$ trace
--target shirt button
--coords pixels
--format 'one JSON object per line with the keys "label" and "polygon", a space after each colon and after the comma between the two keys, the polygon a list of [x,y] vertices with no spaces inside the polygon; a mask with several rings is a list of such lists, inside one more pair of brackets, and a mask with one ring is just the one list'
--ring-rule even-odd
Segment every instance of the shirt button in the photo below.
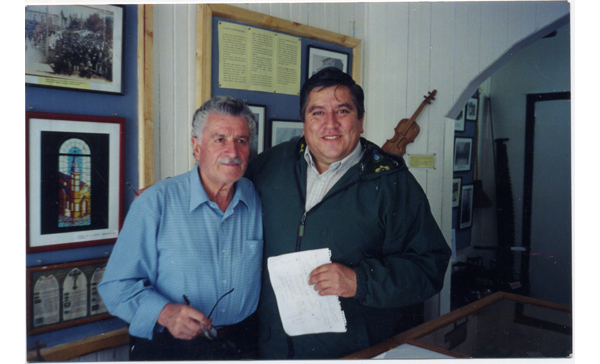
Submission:
{"label": "shirt button", "polygon": [[227,280],[223,280],[223,283],[227,283]]}

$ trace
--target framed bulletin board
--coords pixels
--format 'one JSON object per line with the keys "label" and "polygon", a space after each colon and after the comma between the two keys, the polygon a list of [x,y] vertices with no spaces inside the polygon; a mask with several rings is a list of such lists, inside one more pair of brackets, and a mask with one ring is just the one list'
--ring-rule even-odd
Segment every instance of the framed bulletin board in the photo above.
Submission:
{"label": "framed bulletin board", "polygon": [[[274,17],[230,5],[220,4],[198,5],[197,22],[196,100],[196,106],[198,107],[212,96],[217,86],[214,73],[217,66],[214,53],[217,49],[214,43],[215,37],[216,22],[223,21],[229,21],[254,27],[258,27],[263,30],[282,33],[286,36],[298,37],[302,39],[303,64],[301,65],[302,75],[300,82],[300,87],[306,79],[307,68],[305,64],[309,46],[317,46],[330,45],[337,54],[342,54],[339,48],[347,49],[351,59],[347,62],[351,66],[348,71],[356,82],[360,84],[361,50],[361,41],[355,38],[279,18]],[[275,110],[271,110],[267,104],[268,119],[275,117],[283,119],[296,118],[299,115],[281,115]],[[234,92],[238,90],[227,89],[225,92],[239,98],[247,99]],[[281,101],[276,104],[292,104],[288,98]],[[293,104],[297,104],[298,95],[284,95],[294,97]],[[251,103],[256,103],[256,101],[247,100]]]}

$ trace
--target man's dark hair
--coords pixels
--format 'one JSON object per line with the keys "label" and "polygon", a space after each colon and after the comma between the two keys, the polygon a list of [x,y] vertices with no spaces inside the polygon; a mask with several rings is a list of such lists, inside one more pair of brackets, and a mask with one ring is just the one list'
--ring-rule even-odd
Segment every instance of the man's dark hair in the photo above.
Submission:
{"label": "man's dark hair", "polygon": [[327,67],[316,73],[305,82],[301,90],[300,97],[300,115],[303,122],[310,92],[317,87],[319,91],[325,88],[333,86],[345,86],[349,88],[352,99],[357,109],[359,120],[363,117],[365,111],[364,106],[364,93],[362,88],[353,80],[351,76],[337,68],[333,67]]}

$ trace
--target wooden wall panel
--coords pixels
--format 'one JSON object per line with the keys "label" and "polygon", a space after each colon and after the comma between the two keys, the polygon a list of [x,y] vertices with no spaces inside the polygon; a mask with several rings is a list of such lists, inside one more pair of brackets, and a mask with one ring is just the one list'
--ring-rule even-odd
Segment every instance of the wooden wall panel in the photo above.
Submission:
{"label": "wooden wall panel", "polygon": [[507,43],[508,21],[508,4],[505,2],[491,2],[482,7],[481,19],[494,19],[494,22],[482,21],[480,29],[481,37],[480,43],[481,55],[481,66],[477,68],[475,72],[473,72],[471,77],[467,76],[467,82],[497,59],[509,48]]}
{"label": "wooden wall panel", "polygon": [[174,76],[178,71],[174,56],[174,33],[175,29],[174,14],[175,5],[155,5],[155,32],[161,36],[155,41],[155,59],[159,54],[160,61],[157,68],[161,70],[158,74],[158,81],[156,84],[157,96],[156,100],[161,107],[155,109],[155,134],[159,139],[159,148],[156,148],[155,153],[158,153],[158,163],[155,167],[155,182],[158,182],[171,174],[171,170],[175,156],[173,151],[174,141],[173,137],[174,123],[174,111],[175,101],[177,97],[174,91]]}
{"label": "wooden wall panel", "polygon": [[509,7],[507,16],[508,20],[507,33],[507,40],[509,44],[513,44],[521,40],[526,35],[533,33],[536,28],[536,21],[530,21],[536,17],[536,6],[535,2],[518,2]]}
{"label": "wooden wall panel", "polygon": [[[389,137],[386,131],[392,123],[386,121],[384,114],[384,110],[394,101],[383,95],[386,95],[387,72],[372,72],[372,70],[389,70],[389,61],[383,56],[386,48],[392,46],[387,41],[385,35],[387,28],[382,19],[386,19],[387,9],[385,5],[379,6],[375,6],[367,5],[365,17],[365,27],[369,30],[365,35],[368,40],[363,40],[364,56],[364,77],[363,87],[365,91],[366,105],[365,103],[366,113],[364,126],[365,134],[363,134],[377,144],[381,145]],[[367,95],[379,95],[379,97],[372,97]],[[395,91],[392,95],[396,95]]]}
{"label": "wooden wall panel", "polygon": [[305,3],[291,3],[290,6],[290,18],[285,20],[290,20],[302,24],[309,24],[309,4]]}
{"label": "wooden wall panel", "polygon": [[191,33],[188,29],[196,29],[196,5],[155,5],[156,32],[162,35],[155,43],[155,59],[159,59],[157,63],[157,84],[155,88],[156,101],[159,106],[155,111],[155,118],[156,122],[154,128],[157,141],[155,152],[155,182],[190,170],[195,164],[191,151],[191,119],[195,110],[195,52],[189,51],[196,47],[196,40],[195,33]]}

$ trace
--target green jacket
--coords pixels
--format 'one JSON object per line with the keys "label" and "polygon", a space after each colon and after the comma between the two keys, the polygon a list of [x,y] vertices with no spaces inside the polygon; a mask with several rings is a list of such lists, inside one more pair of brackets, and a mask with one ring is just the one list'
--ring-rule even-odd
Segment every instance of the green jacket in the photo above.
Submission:
{"label": "green jacket", "polygon": [[[320,359],[339,358],[383,341],[400,332],[402,323],[401,308],[424,301],[441,290],[451,252],[433,217],[425,194],[406,166],[402,158],[385,152],[371,142],[361,138],[364,154],[360,162],[349,170],[316,206],[307,213],[304,224],[304,236],[298,240],[299,229],[304,212],[307,164],[303,156],[306,144],[304,138],[297,141],[282,143],[257,156],[249,165],[247,175],[254,183],[263,203],[264,242],[262,291],[257,311],[260,323],[259,336],[262,359]],[[358,285],[356,297],[339,299],[347,321],[347,332],[305,335],[288,338],[283,330],[274,293],[270,283],[265,261],[270,257],[296,251],[297,242],[301,251],[328,247],[332,253],[331,260],[355,269]]]}

